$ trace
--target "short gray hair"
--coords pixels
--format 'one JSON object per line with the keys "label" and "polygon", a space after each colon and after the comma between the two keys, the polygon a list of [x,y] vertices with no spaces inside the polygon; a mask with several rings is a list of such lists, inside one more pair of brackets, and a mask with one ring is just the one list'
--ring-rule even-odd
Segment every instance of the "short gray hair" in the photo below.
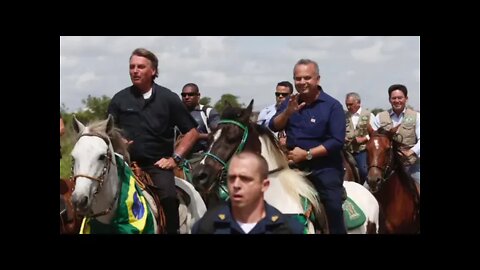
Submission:
{"label": "short gray hair", "polygon": [[350,92],[346,94],[346,99],[350,98],[348,97],[353,97],[355,99],[360,103],[361,103],[361,99],[359,94],[355,92]]}
{"label": "short gray hair", "polygon": [[313,64],[315,69],[315,74],[319,76],[320,76],[319,69],[317,62],[314,61],[310,59],[300,59],[295,65],[293,71],[294,77],[295,75],[295,68],[299,65],[306,65]]}

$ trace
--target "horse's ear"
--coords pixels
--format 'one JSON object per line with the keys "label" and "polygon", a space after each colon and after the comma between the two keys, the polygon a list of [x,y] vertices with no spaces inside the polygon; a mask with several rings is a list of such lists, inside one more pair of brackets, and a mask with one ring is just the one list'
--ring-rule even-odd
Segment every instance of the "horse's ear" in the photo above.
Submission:
{"label": "horse's ear", "polygon": [[397,125],[397,126],[391,129],[390,129],[389,133],[392,134],[396,134],[398,129],[400,126],[401,125]]}
{"label": "horse's ear", "polygon": [[106,125],[106,133],[109,134],[113,131],[114,127],[114,116],[110,114],[109,114],[107,119],[106,122],[107,122]]}
{"label": "horse's ear", "polygon": [[252,99],[248,106],[247,105],[246,111],[248,115],[251,115],[253,108],[254,99]]}
{"label": "horse's ear", "polygon": [[75,131],[79,134],[83,133],[83,131],[85,128],[85,127],[76,117],[74,113],[73,117],[74,121],[71,123],[73,123],[73,127]]}
{"label": "horse's ear", "polygon": [[374,130],[370,124],[371,123],[368,123],[367,128],[367,129],[369,136],[373,136],[372,135],[374,131]]}

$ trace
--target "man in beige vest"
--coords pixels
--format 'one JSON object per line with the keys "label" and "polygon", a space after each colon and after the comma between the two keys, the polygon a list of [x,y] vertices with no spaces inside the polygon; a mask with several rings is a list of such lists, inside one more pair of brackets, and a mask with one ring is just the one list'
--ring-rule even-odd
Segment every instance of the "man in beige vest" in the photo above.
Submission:
{"label": "man in beige vest", "polygon": [[377,114],[374,120],[373,129],[376,130],[381,127],[383,127],[388,130],[397,126],[401,125],[397,132],[403,138],[402,143],[409,146],[401,151],[408,159],[408,164],[406,164],[406,169],[410,175],[414,178],[419,194],[420,192],[420,113],[405,107],[408,100],[408,91],[405,85],[395,84],[388,88],[390,105],[393,107],[387,111],[381,112]]}
{"label": "man in beige vest", "polygon": [[360,184],[364,184],[367,177],[367,161],[366,144],[369,139],[368,131],[367,127],[369,123],[373,127],[373,120],[375,117],[369,110],[361,107],[361,99],[358,93],[351,92],[346,95],[345,103],[348,111],[346,113],[346,127],[345,150],[352,154],[356,161],[360,176]]}

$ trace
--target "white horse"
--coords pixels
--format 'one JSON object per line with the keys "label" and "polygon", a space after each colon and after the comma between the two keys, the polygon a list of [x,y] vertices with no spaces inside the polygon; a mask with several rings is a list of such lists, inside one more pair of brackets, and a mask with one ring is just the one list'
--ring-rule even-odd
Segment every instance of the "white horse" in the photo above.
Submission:
{"label": "white horse", "polygon": [[[270,187],[265,194],[265,200],[278,209],[283,213],[302,213],[302,207],[299,203],[299,195],[308,198],[312,201],[314,208],[319,209],[317,193],[310,181],[304,177],[299,172],[289,169],[287,160],[274,141],[267,134],[263,134],[259,137],[261,144],[261,154],[267,161],[269,168],[285,168],[269,175],[270,183]],[[355,202],[364,213],[366,217],[366,221],[361,226],[347,231],[350,234],[356,234],[377,233],[379,224],[379,204],[373,195],[364,187],[358,183],[352,182],[344,181],[344,185],[348,197]],[[313,228],[309,228],[310,233]]]}
{"label": "white horse", "polygon": [[[193,180],[196,188],[212,195],[212,189],[225,172],[229,160],[235,152],[246,150],[256,152],[260,151],[262,156],[266,159],[270,171],[269,175],[270,185],[265,194],[265,200],[283,213],[288,214],[295,214],[307,216],[312,212],[310,208],[306,208],[303,202],[306,199],[308,205],[312,206],[318,223],[324,228],[326,227],[324,216],[316,190],[310,181],[300,173],[289,168],[287,159],[271,133],[255,125],[250,121],[250,117],[253,104],[253,100],[246,109],[227,107],[222,116],[228,120],[221,119],[218,129],[213,133],[213,141],[205,157],[193,174]],[[376,232],[378,228],[378,220],[379,206],[372,194],[362,186],[355,183],[344,183],[348,195],[366,215],[366,222],[359,227],[348,231],[348,233],[368,233],[367,225],[371,228],[369,232]],[[313,223],[308,219],[307,224],[309,233],[315,233]]]}
{"label": "white horse", "polygon": [[[74,117],[74,129],[80,135],[72,151],[73,163],[73,176],[75,183],[75,189],[72,195],[72,202],[78,212],[104,227],[113,226],[112,221],[122,211],[117,211],[119,206],[119,195],[123,185],[118,175],[119,168],[129,164],[118,164],[119,160],[124,163],[119,157],[125,156],[128,161],[128,154],[119,134],[113,123],[113,118],[110,114],[108,119],[85,126]],[[192,186],[182,180],[176,179],[176,186],[190,196],[190,204],[186,205],[183,199],[179,198],[181,202],[179,206],[181,233],[190,233],[194,222],[200,218],[206,211],[206,207],[199,195]],[[151,206],[146,208],[154,215],[156,210],[154,205],[149,204],[153,201],[147,192],[143,190],[144,197],[138,196],[142,202],[146,202]],[[154,232],[158,232],[155,218],[153,218]]]}

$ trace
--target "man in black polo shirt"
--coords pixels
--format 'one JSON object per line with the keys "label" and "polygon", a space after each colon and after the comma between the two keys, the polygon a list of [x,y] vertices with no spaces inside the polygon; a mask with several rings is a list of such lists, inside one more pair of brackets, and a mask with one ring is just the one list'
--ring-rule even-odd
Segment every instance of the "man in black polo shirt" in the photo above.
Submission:
{"label": "man in black polo shirt", "polygon": [[[178,202],[176,196],[173,168],[177,166],[195,143],[199,135],[196,129],[197,124],[185,107],[177,95],[170,90],[155,83],[154,79],[158,76],[158,58],[151,52],[142,48],[137,48],[132,52],[129,63],[129,73],[133,85],[126,88],[116,93],[109,104],[108,113],[113,115],[116,126],[120,128],[126,141],[129,145],[129,151],[132,161],[136,161],[140,167],[150,175],[158,190],[166,218],[166,225],[167,233],[174,234],[178,232],[179,224]],[[173,150],[174,125],[178,127],[186,138]]]}

